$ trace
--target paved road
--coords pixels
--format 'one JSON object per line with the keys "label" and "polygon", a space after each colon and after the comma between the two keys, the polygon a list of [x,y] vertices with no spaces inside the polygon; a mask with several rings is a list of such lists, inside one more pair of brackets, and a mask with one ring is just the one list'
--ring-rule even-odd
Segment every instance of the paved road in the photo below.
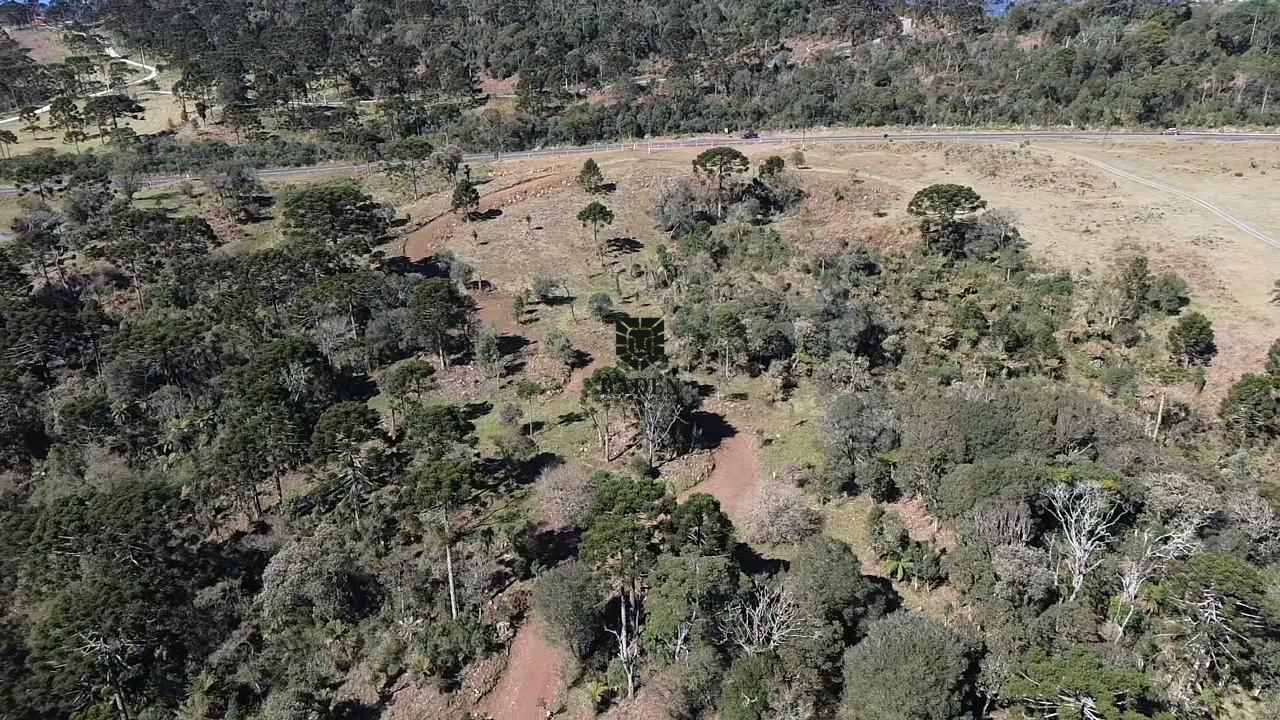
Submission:
{"label": "paved road", "polygon": [[[770,135],[752,139],[744,139],[720,135],[668,140],[641,140],[629,142],[544,148],[514,152],[468,154],[463,157],[463,162],[470,163],[536,158],[590,155],[630,151],[645,151],[650,152],[695,147],[731,146],[743,148],[757,146],[834,143],[862,143],[892,141],[970,142],[983,143],[1059,140],[1086,141],[1116,141],[1142,139],[1174,142],[1215,141],[1280,143],[1280,134],[1222,133],[1186,133],[1176,136],[1166,136],[1159,133],[1045,132],[1012,132],[990,133],[966,132],[919,132],[911,133],[825,135],[807,136],[790,134]],[[382,162],[368,163],[340,163],[300,167],[259,170],[256,174],[263,178],[302,177],[319,174],[336,174],[375,171],[385,166]],[[151,186],[171,185],[196,177],[189,174],[153,176],[145,181]],[[0,196],[19,194],[18,188],[0,187]]]}
{"label": "paved road", "polygon": [[[659,151],[694,147],[731,146],[743,148],[758,146],[833,143],[865,143],[891,141],[994,143],[1053,141],[1079,141],[1102,142],[1133,140],[1153,140],[1165,142],[1253,142],[1280,143],[1280,134],[1246,133],[1186,133],[1171,136],[1155,132],[1127,132],[1121,133],[1050,131],[1019,132],[912,132],[902,133],[807,135],[779,134],[747,139],[719,135],[669,140],[648,140],[580,146],[553,147],[496,154],[470,154],[463,157],[464,162],[475,163],[502,160],[590,155],[629,151]],[[1085,156],[1069,153],[1081,160],[1124,179],[1174,195],[1204,208],[1253,238],[1280,248],[1280,239],[1255,228],[1212,202],[1160,182],[1144,178]],[[339,164],[260,170],[257,175],[263,178],[302,177],[319,174],[350,174],[379,170],[385,163]],[[149,178],[146,182],[152,187],[176,184],[192,176],[166,175]],[[0,188],[0,196],[10,196],[22,192],[15,188]]]}

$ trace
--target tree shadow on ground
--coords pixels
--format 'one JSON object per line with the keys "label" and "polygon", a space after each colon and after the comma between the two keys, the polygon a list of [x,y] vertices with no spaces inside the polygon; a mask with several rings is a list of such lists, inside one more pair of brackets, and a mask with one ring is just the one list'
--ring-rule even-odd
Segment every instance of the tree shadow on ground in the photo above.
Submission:
{"label": "tree shadow on ground", "polygon": [[756,550],[746,543],[737,543],[731,551],[734,559],[747,575],[757,575],[774,576],[783,571],[789,569],[789,562],[783,559],[775,558],[767,558],[759,554]]}
{"label": "tree shadow on ground", "polygon": [[638,252],[643,249],[644,244],[635,238],[629,237],[616,237],[606,240],[606,254],[632,254]]}
{"label": "tree shadow on ground", "polygon": [[489,414],[493,410],[494,406],[492,402],[486,401],[480,401],[462,405],[460,409],[462,417],[468,422],[473,422]]}
{"label": "tree shadow on ground", "polygon": [[402,255],[394,255],[383,259],[380,264],[382,269],[388,272],[399,275],[421,275],[427,278],[448,277],[448,268],[438,261],[434,256],[418,260],[412,260]]}
{"label": "tree shadow on ground", "polygon": [[333,706],[330,717],[336,720],[376,720],[381,716],[381,712],[377,707],[365,704],[356,700],[344,700]]}
{"label": "tree shadow on ground", "polygon": [[580,349],[575,349],[569,365],[570,369],[575,370],[589,366],[594,358],[592,354]]}
{"label": "tree shadow on ground", "polygon": [[503,334],[496,337],[499,351],[504,357],[515,355],[519,353],[531,345],[530,339],[522,335]]}
{"label": "tree shadow on ground", "polygon": [[544,567],[553,567],[577,556],[581,532],[574,528],[557,528],[553,529],[540,529],[533,535],[533,560]]}
{"label": "tree shadow on ground", "polygon": [[[519,465],[516,471],[516,476],[513,478],[518,485],[527,485],[533,483],[544,470],[557,464],[563,462],[562,458],[554,453],[544,451],[537,454]],[[534,429],[535,437],[542,423],[534,422]]]}
{"label": "tree shadow on ground", "polygon": [[729,423],[722,415],[706,411],[697,411],[693,413],[694,435],[694,447],[700,449],[714,449],[718,447],[726,440],[737,435],[738,430]]}
{"label": "tree shadow on ground", "polygon": [[559,415],[556,419],[556,423],[561,426],[574,424],[585,420],[586,416],[583,412],[574,410]]}
{"label": "tree shadow on ground", "polygon": [[483,211],[479,211],[471,212],[466,215],[467,220],[473,222],[482,222],[497,219],[503,215],[502,209],[496,208],[490,208]]}

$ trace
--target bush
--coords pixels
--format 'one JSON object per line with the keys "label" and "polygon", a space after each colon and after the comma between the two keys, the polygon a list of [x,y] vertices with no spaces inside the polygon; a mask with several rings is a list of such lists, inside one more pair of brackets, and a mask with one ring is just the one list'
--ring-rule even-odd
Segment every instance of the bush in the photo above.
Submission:
{"label": "bush", "polygon": [[581,658],[589,651],[601,626],[599,621],[600,601],[597,582],[588,567],[575,561],[570,561],[545,573],[535,585],[533,599],[534,609],[546,624],[553,639]]}
{"label": "bush", "polygon": [[774,544],[799,542],[815,534],[820,529],[821,515],[811,507],[808,499],[801,490],[792,486],[762,482],[747,501],[742,523],[745,536],[749,541]]}
{"label": "bush", "polygon": [[725,720],[761,720],[772,717],[767,699],[778,684],[779,664],[777,658],[770,654],[741,655],[733,661],[723,680],[720,700],[718,704],[719,717]]}
{"label": "bush", "polygon": [[909,535],[900,515],[895,512],[886,510],[878,505],[873,508],[868,517],[868,522],[871,546],[878,558],[885,558],[906,548],[910,541]]}
{"label": "bush", "polygon": [[1175,273],[1164,273],[1153,279],[1146,293],[1146,304],[1153,309],[1168,315],[1176,314],[1189,303],[1187,282]]}
{"label": "bush", "polygon": [[556,297],[557,292],[562,283],[560,279],[539,275],[534,278],[532,284],[532,294],[542,303],[546,304]]}
{"label": "bush", "polygon": [[965,642],[947,628],[924,616],[906,612],[899,612],[871,625],[867,637],[847,652],[845,658],[845,688],[839,717],[848,720],[952,720],[966,716],[964,710],[971,691],[972,658]]}
{"label": "bush", "polygon": [[599,292],[591,295],[588,299],[587,306],[589,314],[593,317],[603,322],[609,321],[614,311],[614,306],[611,298],[607,293]]}
{"label": "bush", "polygon": [[1236,438],[1246,441],[1280,437],[1280,381],[1270,375],[1246,374],[1231,387],[1219,410],[1219,416]]}
{"label": "bush", "polygon": [[577,465],[564,463],[543,470],[534,484],[534,507],[536,519],[553,527],[575,527],[582,526],[596,494],[596,485],[587,469]]}
{"label": "bush", "polygon": [[630,460],[628,464],[629,469],[636,475],[642,478],[650,478],[654,477],[654,469],[645,457],[638,455]]}
{"label": "bush", "polygon": [[1099,370],[1098,377],[1106,394],[1111,397],[1130,394],[1137,390],[1138,376],[1137,368],[1126,362],[1119,362],[1106,365]]}
{"label": "bush", "polygon": [[1135,347],[1143,339],[1143,333],[1140,327],[1136,323],[1125,321],[1121,321],[1116,324],[1110,332],[1110,338],[1113,343],[1122,347],[1129,348]]}
{"label": "bush", "polygon": [[1190,312],[1180,318],[1169,332],[1168,339],[1170,354],[1184,367],[1194,365],[1204,365],[1209,363],[1217,352],[1214,332],[1210,320],[1200,312]]}
{"label": "bush", "polygon": [[1269,348],[1264,368],[1265,373],[1280,382],[1280,339],[1277,339]]}

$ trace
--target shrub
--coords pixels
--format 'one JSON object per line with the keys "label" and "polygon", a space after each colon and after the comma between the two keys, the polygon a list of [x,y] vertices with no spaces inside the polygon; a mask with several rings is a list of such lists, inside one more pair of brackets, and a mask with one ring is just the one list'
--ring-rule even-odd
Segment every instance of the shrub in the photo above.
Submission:
{"label": "shrub", "polygon": [[599,292],[591,295],[588,299],[587,305],[589,314],[593,317],[603,322],[609,320],[614,311],[613,303],[611,298],[607,293]]}
{"label": "shrub", "polygon": [[532,286],[532,294],[541,302],[545,304],[550,302],[555,296],[562,283],[561,279],[544,276],[537,276],[533,279]]}
{"label": "shrub", "polygon": [[1180,318],[1169,332],[1168,339],[1170,353],[1181,365],[1186,366],[1208,364],[1217,352],[1214,332],[1210,320],[1200,312],[1190,312]]}
{"label": "shrub", "polygon": [[924,616],[906,612],[899,612],[871,625],[867,637],[847,652],[845,658],[845,688],[839,717],[849,720],[951,720],[965,716],[964,707],[969,695],[972,660],[968,646],[949,629]]}
{"label": "shrub", "polygon": [[599,608],[598,585],[589,568],[575,561],[570,561],[545,573],[534,586],[533,607],[547,625],[553,639],[567,648],[580,658],[585,656],[594,641],[599,626]]}
{"label": "shrub", "polygon": [[1146,292],[1146,303],[1153,309],[1168,315],[1176,314],[1189,303],[1187,282],[1175,273],[1164,273],[1154,278]]}
{"label": "shrub", "polygon": [[821,515],[810,506],[808,499],[800,489],[791,486],[764,482],[756,489],[748,500],[742,523],[745,536],[749,541],[774,544],[800,542],[819,531],[821,523]]}
{"label": "shrub", "polygon": [[581,526],[596,495],[596,484],[587,470],[579,465],[564,463],[543,470],[534,484],[534,510],[538,520],[554,527],[568,527]]}
{"label": "shrub", "polygon": [[1257,440],[1280,436],[1280,381],[1270,375],[1246,374],[1232,386],[1220,407],[1219,414],[1233,435],[1241,440]]}

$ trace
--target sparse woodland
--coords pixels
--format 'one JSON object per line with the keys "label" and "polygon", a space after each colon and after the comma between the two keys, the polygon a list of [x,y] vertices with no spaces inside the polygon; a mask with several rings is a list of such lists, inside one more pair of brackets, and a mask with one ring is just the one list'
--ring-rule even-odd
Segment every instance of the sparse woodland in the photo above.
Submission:
{"label": "sparse woodland", "polygon": [[[711,148],[661,190],[651,214],[662,241],[639,269],[671,324],[669,369],[596,368],[581,384],[579,415],[562,418],[597,446],[588,463],[539,450],[540,379],[512,377],[509,404],[455,402],[437,378],[471,364],[493,378],[513,373],[510,352],[475,317],[473,271],[450,253],[411,263],[378,250],[396,230],[396,214],[348,182],[270,192],[230,171],[210,179],[208,192],[244,210],[243,223],[273,217],[281,241],[256,251],[225,248],[203,219],[135,207],[102,179],[70,172],[20,219],[4,252],[4,547],[5,717],[346,718],[379,711],[406,683],[462,695],[477,665],[501,654],[512,623],[533,612],[569,654],[570,711],[592,713],[660,692],[666,712],[681,717],[978,718],[1003,707],[1034,717],[1210,717],[1237,705],[1274,709],[1276,512],[1274,502],[1280,344],[1263,370],[1239,380],[1214,419],[1162,399],[1156,414],[1134,400],[1138,383],[1191,384],[1216,352],[1211,319],[1192,310],[1181,278],[1151,273],[1142,255],[1124,255],[1104,278],[1039,271],[1009,219],[964,185],[931,185],[909,202],[922,236],[917,250],[885,256],[853,244],[810,255],[787,245],[771,225],[805,199],[803,184],[778,156],[754,166],[735,149]],[[762,481],[735,523],[707,493],[676,500],[663,467],[712,443],[700,419],[717,383],[757,377],[770,404],[810,391],[825,397],[807,432],[818,454]],[[824,513],[854,497],[871,499],[862,554],[824,532]],[[944,545],[913,535],[893,503],[912,497],[957,539]],[[583,168],[584,225],[612,221],[607,196],[590,194],[609,179],[593,161]],[[607,297],[592,300],[590,324],[624,312]],[[547,351],[572,367],[572,339],[558,334]],[[559,295],[555,282],[537,281],[533,297],[544,305]],[[954,598],[942,609],[913,609],[935,592]],[[484,416],[499,416],[498,434],[478,443]],[[362,696],[347,689],[356,676],[372,688]]]}
{"label": "sparse woodland", "polygon": [[[889,5],[501,5],[169,3],[60,3],[50,11],[95,22],[166,57],[200,121],[241,123],[242,140],[211,145],[142,137],[129,151],[21,154],[2,169],[28,192],[0,260],[0,720],[339,720],[400,716],[407,698],[433,698],[436,717],[482,717],[516,632],[535,618],[558,650],[564,691],[538,712],[571,718],[639,713],[727,720],[1149,720],[1280,717],[1280,342],[1210,410],[1184,402],[1223,349],[1184,279],[1127,250],[1102,274],[1049,270],[1030,255],[1013,215],[962,184],[931,184],[904,203],[920,241],[892,253],[838,238],[804,249],[786,241],[780,225],[807,201],[797,156],[751,159],[729,146],[705,150],[655,194],[651,235],[628,261],[627,288],[643,287],[667,323],[667,364],[638,371],[605,362],[587,371],[574,333],[635,310],[622,290],[572,298],[569,278],[538,277],[512,303],[514,331],[482,318],[486,271],[445,250],[411,259],[392,251],[407,219],[356,181],[321,181],[274,191],[249,172],[273,147],[385,157],[405,197],[437,196],[461,226],[484,228],[486,177],[461,163],[459,150],[734,126],[831,122],[1267,122],[1280,18],[1272,4],[1024,3],[997,21],[961,3],[920,3],[909,14],[932,32],[907,37]],[[678,470],[748,428],[724,402],[738,390],[779,424],[759,429],[755,453],[798,447],[784,468],[739,481],[756,487],[740,506],[675,482]],[[228,240],[204,216],[135,203],[130,172],[199,155],[201,209],[271,237],[260,245]],[[610,167],[588,159],[572,187],[582,204],[556,228],[581,234],[591,270],[619,262],[604,233],[621,215]],[[848,39],[848,56],[769,64],[779,39],[804,35]],[[514,111],[475,113],[480,74],[521,77]],[[329,91],[377,100],[374,108],[308,105]],[[550,309],[566,302],[577,326],[549,328]],[[625,81],[665,58],[666,82]],[[607,87],[627,101],[579,105],[580,97]],[[531,369],[554,364],[557,383]]]}

